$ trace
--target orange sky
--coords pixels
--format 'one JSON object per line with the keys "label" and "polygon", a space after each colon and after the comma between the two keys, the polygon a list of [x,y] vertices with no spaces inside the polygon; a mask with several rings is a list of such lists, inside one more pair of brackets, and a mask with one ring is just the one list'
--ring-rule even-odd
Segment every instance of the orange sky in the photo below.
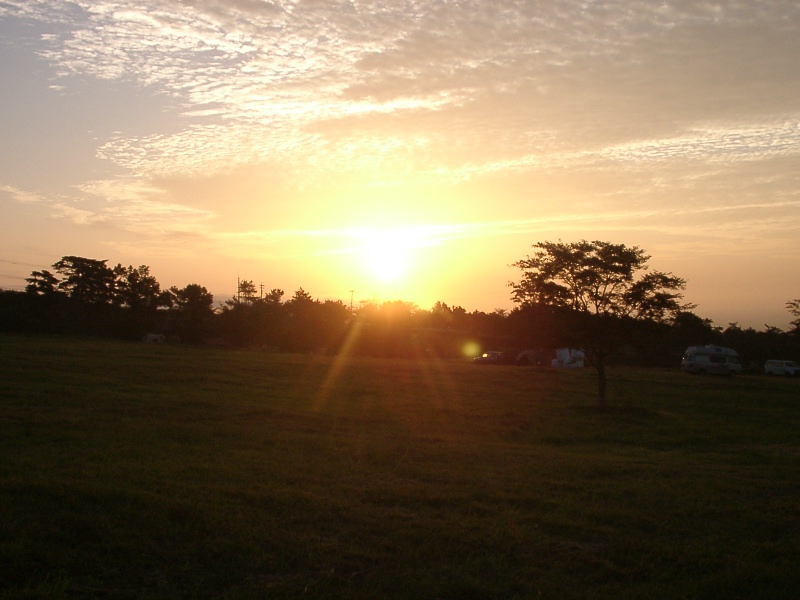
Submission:
{"label": "orange sky", "polygon": [[507,283],[519,275],[508,265],[525,256],[536,241],[598,239],[640,246],[652,255],[651,265],[688,279],[686,298],[717,325],[788,326],[786,301],[800,296],[800,8],[794,1],[710,2],[446,0],[364,1],[169,0],[83,1],[13,0],[0,3],[0,137],[0,288],[23,289],[25,276],[71,254],[135,265],[147,264],[163,286],[202,283],[220,299],[235,293],[237,277],[290,294],[300,286],[318,299],[404,299],[428,310],[435,301],[486,311],[512,308]]}

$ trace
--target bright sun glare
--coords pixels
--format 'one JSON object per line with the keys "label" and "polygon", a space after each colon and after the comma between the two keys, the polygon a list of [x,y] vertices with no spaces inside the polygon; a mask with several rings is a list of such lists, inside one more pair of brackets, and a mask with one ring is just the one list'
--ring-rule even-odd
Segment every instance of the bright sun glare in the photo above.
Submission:
{"label": "bright sun glare", "polygon": [[412,257],[415,241],[411,235],[398,231],[371,231],[366,237],[363,249],[363,256],[365,269],[372,278],[385,283],[397,283],[403,280],[408,274],[412,266]]}
{"label": "bright sun glare", "polygon": [[438,271],[440,244],[450,229],[443,226],[417,225],[402,225],[383,227],[370,226],[348,229],[347,234],[350,242],[347,246],[349,250],[348,268],[353,270],[353,284],[359,294],[366,298],[381,299],[402,299],[410,301],[428,301],[432,283],[439,283]]}

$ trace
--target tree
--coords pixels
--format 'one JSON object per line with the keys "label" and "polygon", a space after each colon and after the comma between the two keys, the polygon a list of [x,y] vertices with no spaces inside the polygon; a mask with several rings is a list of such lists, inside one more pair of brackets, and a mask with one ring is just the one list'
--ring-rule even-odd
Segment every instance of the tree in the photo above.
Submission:
{"label": "tree", "polygon": [[686,311],[675,315],[672,325],[673,335],[677,340],[680,346],[699,345],[711,344],[719,341],[721,331],[721,327],[715,327],[711,319],[703,318],[692,312]]}
{"label": "tree", "polygon": [[59,277],[58,290],[66,295],[67,299],[63,306],[67,318],[64,322],[65,332],[79,333],[83,335],[107,335],[114,329],[117,313],[114,303],[116,290],[115,274],[113,270],[107,266],[107,260],[99,260],[75,256],[65,256],[52,265]]}
{"label": "tree", "polygon": [[640,248],[607,242],[583,240],[575,243],[541,242],[533,245],[537,252],[513,264],[524,272],[521,281],[509,283],[513,289],[512,300],[521,305],[542,305],[564,310],[571,318],[577,341],[583,344],[598,377],[598,403],[602,408],[606,402],[606,366],[611,352],[620,342],[619,337],[624,325],[631,319],[662,323],[693,306],[680,304],[686,281],[671,274],[658,271],[647,272],[649,256]]}
{"label": "tree", "polygon": [[132,266],[124,267],[119,264],[113,269],[116,279],[116,287],[115,300],[117,304],[131,309],[135,311],[154,310],[170,304],[169,294],[161,291],[160,285],[155,277],[151,275],[148,266],[142,265],[137,268]]}
{"label": "tree", "polygon": [[281,301],[284,291],[274,288],[263,297],[257,297],[255,293],[256,287],[249,281],[240,281],[238,296],[225,301],[219,314],[219,333],[226,342],[235,346],[259,346],[284,347],[287,335],[286,310]]}
{"label": "tree", "polygon": [[360,307],[351,323],[352,344],[350,351],[356,354],[389,358],[409,358],[421,355],[417,337],[417,326],[424,316],[415,303],[396,300],[378,304],[370,301],[362,302]]}
{"label": "tree", "polygon": [[163,292],[156,278],[150,274],[148,266],[142,265],[137,268],[132,266],[124,267],[119,263],[113,270],[116,278],[114,303],[120,308],[121,326],[121,333],[127,337],[134,338],[140,337],[148,331],[153,329],[157,320],[158,309],[171,305],[171,298],[168,292]]}
{"label": "tree", "polygon": [[99,260],[73,256],[64,256],[52,266],[62,277],[58,285],[59,289],[67,293],[71,299],[82,305],[93,305],[110,304],[114,297],[115,289],[115,272],[107,266],[107,260]]}
{"label": "tree", "polygon": [[277,305],[281,304],[284,291],[278,288],[274,288],[264,296],[264,302],[268,304]]}
{"label": "tree", "polygon": [[213,295],[204,287],[198,284],[190,284],[181,289],[174,286],[169,289],[177,317],[176,322],[177,330],[182,339],[190,343],[200,343],[208,332],[213,312]]}
{"label": "tree", "polygon": [[790,333],[800,336],[800,298],[791,300],[786,303],[786,308],[789,310],[790,314],[798,318],[792,321],[790,324],[792,328]]}
{"label": "tree", "polygon": [[81,319],[69,318],[70,308],[68,299],[65,293],[59,290],[59,279],[54,274],[47,270],[32,272],[30,277],[26,279],[25,298],[24,306],[21,302],[18,309],[24,309],[17,312],[15,319],[19,324],[26,323],[25,329],[33,331],[52,333],[62,333],[67,323],[73,324]]}
{"label": "tree", "polygon": [[37,296],[49,297],[53,297],[59,294],[58,286],[59,282],[58,278],[48,270],[33,271],[30,277],[25,280],[27,284],[25,289],[27,293]]}
{"label": "tree", "polygon": [[293,295],[284,305],[287,317],[287,338],[286,343],[289,350],[296,351],[313,351],[321,348],[322,344],[318,334],[321,326],[321,320],[320,303],[301,287]]}
{"label": "tree", "polygon": [[318,308],[320,316],[321,327],[318,333],[320,340],[320,344],[328,353],[337,353],[346,340],[348,328],[353,316],[349,308],[340,300],[329,300],[324,301]]}
{"label": "tree", "polygon": [[257,289],[252,280],[240,280],[238,284],[238,291],[236,301],[251,304],[257,299]]}

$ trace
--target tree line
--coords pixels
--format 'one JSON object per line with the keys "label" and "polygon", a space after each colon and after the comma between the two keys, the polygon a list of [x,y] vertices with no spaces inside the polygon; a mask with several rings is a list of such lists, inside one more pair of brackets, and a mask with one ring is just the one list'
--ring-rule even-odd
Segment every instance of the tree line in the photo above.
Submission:
{"label": "tree line", "polygon": [[606,364],[676,367],[688,345],[717,344],[736,348],[746,368],[755,369],[769,358],[798,358],[800,335],[800,299],[787,302],[787,309],[797,318],[788,332],[767,325],[762,332],[731,323],[724,329],[692,312],[694,306],[681,303],[684,281],[671,274],[647,271],[647,255],[638,248],[604,242],[581,242],[570,244],[546,242],[534,245],[537,253],[514,264],[523,272],[520,281],[510,283],[515,308],[486,313],[438,302],[428,311],[406,301],[362,302],[352,308],[337,300],[320,301],[301,288],[288,297],[278,287],[260,295],[252,281],[240,281],[236,296],[215,306],[212,294],[200,283],[163,289],[146,265],[109,267],[108,261],[66,255],[52,265],[52,270],[32,271],[24,291],[0,291],[0,331],[111,337],[136,341],[151,332],[184,343],[215,343],[233,347],[268,348],[282,351],[338,353],[344,351],[357,355],[400,358],[425,357],[452,358],[485,350],[503,350],[512,360],[525,349],[524,361],[548,365],[554,349],[565,346],[586,348],[600,377]]}
{"label": "tree line", "polygon": [[[522,270],[521,281],[511,283],[514,302],[523,307],[557,311],[561,333],[570,332],[577,347],[583,348],[597,373],[598,391],[598,404],[604,407],[606,399],[606,365],[619,360],[621,353],[627,350],[631,356],[641,359],[650,355],[654,364],[689,345],[712,343],[727,346],[731,337],[742,332],[734,323],[719,336],[710,322],[691,313],[695,305],[683,302],[684,279],[671,273],[649,270],[649,256],[639,247],[600,241],[582,241],[576,242],[540,242],[533,245],[535,253],[513,264]],[[770,348],[760,348],[755,343],[744,346],[742,337],[729,345],[738,347],[746,364],[759,365],[774,352],[785,353],[798,348],[790,348],[790,340],[774,335]],[[786,306],[791,310],[797,308],[790,303]]]}

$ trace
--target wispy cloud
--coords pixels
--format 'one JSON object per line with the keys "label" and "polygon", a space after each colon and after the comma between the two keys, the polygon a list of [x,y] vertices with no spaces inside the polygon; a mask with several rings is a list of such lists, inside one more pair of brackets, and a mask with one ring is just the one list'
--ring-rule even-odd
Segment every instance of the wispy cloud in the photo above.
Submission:
{"label": "wispy cloud", "polygon": [[54,212],[53,216],[57,218],[62,218],[70,222],[75,225],[90,225],[102,222],[107,218],[103,215],[91,210],[81,209],[74,206],[62,203],[57,203],[53,205]]}
{"label": "wispy cloud", "polygon": [[[96,198],[94,212],[84,218],[91,222],[106,222],[124,230],[146,234],[173,234],[181,232],[201,233],[207,229],[207,224],[216,216],[213,212],[176,204],[165,198],[163,190],[146,183],[139,179],[92,180],[79,187],[87,197]],[[78,210],[77,214],[90,213],[86,210]]]}
{"label": "wispy cloud", "polygon": [[39,203],[43,201],[43,197],[37,193],[20,189],[14,186],[8,185],[0,185],[0,196],[5,196],[16,202],[23,203]]}
{"label": "wispy cloud", "polygon": [[[143,175],[226,169],[237,163],[256,164],[279,154],[287,160],[337,172],[344,165],[354,168],[352,153],[332,151],[324,133],[331,122],[347,123],[354,144],[368,154],[408,158],[414,139],[424,139],[426,161],[438,155],[458,159],[448,147],[472,149],[457,162],[439,165],[461,177],[586,158],[568,146],[590,134],[597,137],[598,155],[617,160],[680,157],[714,158],[735,151],[740,157],[794,151],[798,140],[796,113],[772,127],[767,120],[742,131],[738,122],[725,129],[712,124],[701,136],[689,129],[673,131],[665,140],[632,139],[618,144],[604,144],[601,129],[611,118],[617,127],[636,114],[616,114],[603,94],[618,81],[630,99],[662,92],[679,63],[692,72],[696,40],[711,34],[722,52],[736,47],[737,26],[784,38],[782,32],[798,24],[798,9],[780,1],[752,3],[608,2],[588,4],[461,1],[347,2],[177,2],[75,1],[59,13],[49,2],[9,2],[4,12],[60,22],[61,29],[49,35],[43,56],[56,65],[63,79],[80,76],[127,80],[172,95],[182,107],[184,125],[176,133],[138,136],[125,132],[99,147],[98,156]],[[554,131],[565,149],[531,147],[532,131]],[[589,118],[582,133],[570,127],[581,123],[581,112]],[[692,120],[701,116],[688,104],[682,110]],[[376,138],[399,140],[397,145],[375,144]],[[691,43],[675,46],[692,30]],[[594,71],[611,79],[607,82],[591,77]],[[769,47],[755,46],[754,53],[769,52]],[[425,114],[439,113],[435,125]],[[509,110],[488,110],[499,103]]]}
{"label": "wispy cloud", "polygon": [[600,155],[619,162],[636,162],[660,160],[679,160],[696,161],[701,160],[717,162],[762,160],[775,157],[800,155],[800,113],[775,123],[733,124],[726,128],[721,124],[710,128],[690,130],[678,137],[629,143],[614,146],[601,150]]}

